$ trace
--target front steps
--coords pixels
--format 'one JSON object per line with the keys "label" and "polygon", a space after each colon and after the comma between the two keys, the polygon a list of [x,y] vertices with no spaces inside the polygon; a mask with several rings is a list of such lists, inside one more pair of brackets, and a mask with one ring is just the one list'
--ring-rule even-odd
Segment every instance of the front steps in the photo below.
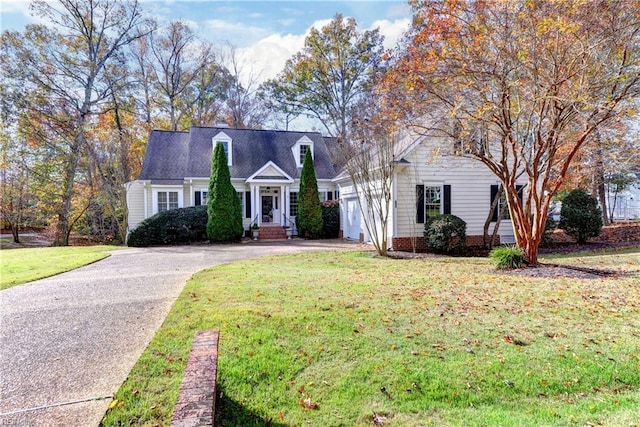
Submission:
{"label": "front steps", "polygon": [[271,225],[267,225],[263,223],[259,230],[259,235],[258,240],[278,240],[287,239],[286,229],[281,226],[282,225],[277,224]]}

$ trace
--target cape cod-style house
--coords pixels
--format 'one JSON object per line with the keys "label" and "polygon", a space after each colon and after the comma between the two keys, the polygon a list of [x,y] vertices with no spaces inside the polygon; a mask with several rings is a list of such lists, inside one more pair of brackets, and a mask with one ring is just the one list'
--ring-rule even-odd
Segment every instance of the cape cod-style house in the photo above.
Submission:
{"label": "cape cod-style house", "polygon": [[[306,151],[312,150],[321,200],[340,200],[341,237],[363,242],[371,241],[362,214],[363,201],[346,175],[338,173],[331,154],[335,140],[314,132],[238,129],[218,127],[193,127],[188,131],[151,131],[142,170],[138,179],[127,184],[127,197],[129,230],[145,219],[163,210],[206,204],[212,153],[215,144],[222,143],[227,153],[232,182],[242,201],[245,230],[256,222],[261,228],[261,237],[265,228],[282,231],[279,237],[285,238],[283,226],[294,227],[297,213],[300,172]],[[392,207],[387,241],[394,250],[424,250],[423,231],[428,213],[450,213],[461,217],[467,224],[468,244],[478,244],[482,242],[484,224],[499,183],[496,177],[481,163],[458,154],[453,140],[419,137],[399,146],[396,156],[397,167],[393,180]],[[501,219],[499,237],[501,242],[514,242],[512,223],[506,217]],[[497,218],[493,217],[491,232]]]}
{"label": "cape cod-style house", "polygon": [[324,201],[336,198],[336,184],[331,181],[335,174],[335,169],[330,157],[327,145],[332,140],[314,132],[304,132],[240,129],[218,126],[214,127],[192,127],[188,132],[155,130],[151,132],[141,172],[138,179],[127,184],[128,225],[131,230],[141,221],[161,211],[189,206],[206,205],[213,148],[218,143],[223,144],[228,160],[232,184],[242,200],[243,222],[246,231],[255,223],[262,227],[272,227],[276,238],[283,226],[295,227],[295,218],[297,214],[300,173],[306,152],[311,151],[315,166],[320,196]]}

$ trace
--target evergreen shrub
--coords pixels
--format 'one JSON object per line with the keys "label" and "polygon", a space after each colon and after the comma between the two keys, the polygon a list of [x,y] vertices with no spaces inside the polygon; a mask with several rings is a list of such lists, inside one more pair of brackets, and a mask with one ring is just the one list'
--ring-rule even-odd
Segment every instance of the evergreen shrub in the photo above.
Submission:
{"label": "evergreen shrub", "polygon": [[602,212],[596,199],[588,195],[586,191],[579,189],[571,191],[563,200],[561,211],[561,218],[559,224],[559,228],[563,229],[579,243],[584,243],[590,238],[600,235],[603,225]]}
{"label": "evergreen shrub", "polygon": [[322,205],[322,216],[323,222],[322,237],[326,239],[339,238],[340,221],[339,206],[339,201],[335,200],[323,202]]}
{"label": "evergreen shrub", "polygon": [[431,252],[446,253],[458,253],[463,251],[466,246],[466,223],[460,218],[454,215],[447,214],[430,217],[426,220],[424,233],[426,246]]}
{"label": "evergreen shrub", "polygon": [[148,218],[143,221],[134,229],[130,233],[127,240],[127,245],[133,247],[143,247],[161,245],[186,244],[206,240],[207,210],[207,206],[197,206],[175,209],[161,212]]}

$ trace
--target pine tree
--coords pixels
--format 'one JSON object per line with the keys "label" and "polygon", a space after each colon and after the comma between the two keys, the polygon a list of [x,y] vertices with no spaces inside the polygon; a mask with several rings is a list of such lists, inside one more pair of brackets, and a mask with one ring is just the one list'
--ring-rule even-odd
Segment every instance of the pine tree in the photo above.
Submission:
{"label": "pine tree", "polygon": [[314,164],[311,154],[311,150],[307,150],[301,172],[298,213],[297,218],[299,233],[304,237],[312,239],[321,238],[323,225],[321,204],[319,197],[318,188]]}
{"label": "pine tree", "polygon": [[242,220],[242,212],[240,200],[236,192],[231,183],[230,173],[227,158],[222,144],[218,143],[215,148],[212,161],[211,175],[209,185],[207,236],[210,241],[219,242],[228,242],[240,240],[244,230]]}

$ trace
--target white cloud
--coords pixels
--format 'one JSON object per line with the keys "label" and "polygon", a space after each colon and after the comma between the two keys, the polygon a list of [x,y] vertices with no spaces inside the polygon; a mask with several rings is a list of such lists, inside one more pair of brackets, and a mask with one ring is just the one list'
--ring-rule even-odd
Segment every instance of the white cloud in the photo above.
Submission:
{"label": "white cloud", "polygon": [[328,24],[331,20],[327,19],[315,21],[303,34],[272,34],[265,37],[249,47],[238,49],[238,53],[242,61],[247,64],[251,64],[254,76],[258,77],[259,83],[276,76],[284,68],[286,61],[303,48],[305,39],[309,33],[311,28],[315,28],[319,29]]}
{"label": "white cloud", "polygon": [[26,16],[29,16],[29,8],[30,0],[2,0],[0,3],[0,10],[4,13],[20,13]]}
{"label": "white cloud", "polygon": [[[305,39],[313,27],[319,29],[328,24],[331,19],[315,21],[303,34],[272,34],[261,39],[254,44],[237,50],[239,57],[244,64],[250,64],[251,73],[261,82],[272,78],[282,71],[287,60],[303,48]],[[384,47],[393,48],[402,35],[409,28],[410,20],[406,18],[392,21],[386,20],[375,21],[370,28],[380,28],[380,32],[385,36]],[[248,75],[244,76],[245,83]],[[248,69],[244,72],[249,73]]]}
{"label": "white cloud", "polygon": [[409,29],[411,20],[408,18],[391,21],[385,19],[383,20],[378,20],[373,22],[370,28],[371,29],[378,27],[380,28],[380,33],[385,36],[384,43],[384,47],[388,49],[394,48],[396,44],[401,38],[404,32]]}

